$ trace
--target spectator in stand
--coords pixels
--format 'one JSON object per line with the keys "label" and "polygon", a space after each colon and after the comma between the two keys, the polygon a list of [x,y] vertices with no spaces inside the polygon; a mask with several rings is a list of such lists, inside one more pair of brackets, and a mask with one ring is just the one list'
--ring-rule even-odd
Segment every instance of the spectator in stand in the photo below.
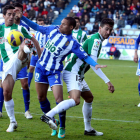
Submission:
{"label": "spectator in stand", "polygon": [[51,8],[48,14],[48,17],[51,19],[55,18],[54,17],[54,12]]}
{"label": "spectator in stand", "polygon": [[80,29],[83,30],[84,30],[85,26],[85,24],[83,20],[81,23],[80,21]]}
{"label": "spectator in stand", "polygon": [[83,15],[84,10],[81,6],[79,9],[79,12],[80,10]]}
{"label": "spectator in stand", "polygon": [[113,15],[112,15],[111,11],[108,11],[108,16],[106,17],[113,19]]}
{"label": "spectator in stand", "polygon": [[48,15],[43,15],[44,22],[47,26],[49,24],[49,20]]}
{"label": "spectator in stand", "polygon": [[88,32],[87,27],[85,27],[83,31],[86,32],[87,35],[89,35],[89,30]]}
{"label": "spectator in stand", "polygon": [[50,4],[48,4],[46,10],[47,11],[49,12],[51,8]]}
{"label": "spectator in stand", "polygon": [[121,15],[120,18],[118,21],[117,27],[118,26],[120,28],[124,28],[125,26],[125,21],[122,17]]}
{"label": "spectator in stand", "polygon": [[77,14],[75,13],[78,13],[79,9],[80,8],[76,5],[75,5],[72,7],[73,13]]}
{"label": "spectator in stand", "polygon": [[122,31],[118,26],[116,29],[116,36],[123,36]]}
{"label": "spectator in stand", "polygon": [[27,11],[28,13],[30,9],[31,10],[32,5],[30,4],[32,3],[28,3],[27,7]]}
{"label": "spectator in stand", "polygon": [[77,17],[82,16],[82,12],[79,10],[78,14],[77,12],[76,15]]}
{"label": "spectator in stand", "polygon": [[97,33],[99,29],[99,25],[98,22],[95,21],[94,25],[93,26],[92,34]]}
{"label": "spectator in stand", "polygon": [[54,10],[56,8],[56,4],[55,0],[52,0],[50,5],[52,10]]}
{"label": "spectator in stand", "polygon": [[101,5],[100,11],[99,9],[100,14],[102,14],[104,10],[105,10],[104,5]]}
{"label": "spectator in stand", "polygon": [[88,13],[91,13],[91,10],[92,8],[90,4],[88,4],[87,9],[86,9]]}
{"label": "spectator in stand", "polygon": [[110,11],[112,15],[113,13],[114,15],[114,11],[112,7],[110,6],[112,5],[108,5],[108,7],[107,11]]}
{"label": "spectator in stand", "polygon": [[115,19],[116,18],[120,19],[120,16],[118,10],[115,15]]}
{"label": "spectator in stand", "polygon": [[36,18],[36,20],[39,18],[43,18],[43,17],[40,12],[39,12]]}
{"label": "spectator in stand", "polygon": [[110,36],[116,36],[116,33],[114,31],[113,29]]}
{"label": "spectator in stand", "polygon": [[105,10],[104,10],[102,14],[101,15],[101,21],[103,18],[107,18],[107,14]]}
{"label": "spectator in stand", "polygon": [[[28,4],[29,3],[33,4],[34,2],[34,0],[28,0]],[[16,0],[18,1],[20,0]],[[21,1],[22,1],[23,0],[21,0]]]}
{"label": "spectator in stand", "polygon": [[94,5],[92,0],[90,0],[89,3],[89,4],[91,7],[91,9]]}
{"label": "spectator in stand", "polygon": [[131,27],[134,22],[135,16],[132,10],[129,16],[128,14],[127,20],[127,24],[131,25]]}
{"label": "spectator in stand", "polygon": [[47,8],[48,3],[50,5],[51,4],[49,0],[45,0],[44,3],[44,7]]}
{"label": "spectator in stand", "polygon": [[94,16],[95,17],[97,11],[99,11],[99,10],[96,6],[95,4],[94,6],[91,10],[92,14],[91,12],[90,17]]}
{"label": "spectator in stand", "polygon": [[90,20],[88,16],[89,15],[84,15],[84,16],[83,20],[86,25]]}
{"label": "spectator in stand", "polygon": [[118,1],[116,5],[115,12],[118,11],[119,13],[120,15],[122,11],[122,6],[119,1]]}
{"label": "spectator in stand", "polygon": [[28,13],[28,17],[31,21],[32,20],[35,18],[35,11],[32,6]]}
{"label": "spectator in stand", "polygon": [[136,6],[136,10],[140,13],[140,2],[137,2]]}
{"label": "spectator in stand", "polygon": [[135,16],[138,12],[134,6],[133,9],[134,10],[132,10]]}
{"label": "spectator in stand", "polygon": [[42,2],[44,7],[44,5],[43,0],[38,0],[36,3],[39,8],[41,4]]}
{"label": "spectator in stand", "polygon": [[23,15],[28,18],[28,13],[26,9],[23,11]]}
{"label": "spectator in stand", "polygon": [[130,7],[131,12],[135,6],[133,2],[132,3]]}
{"label": "spectator in stand", "polygon": [[26,8],[27,9],[26,3],[24,1],[22,5],[23,7],[23,12]]}
{"label": "spectator in stand", "polygon": [[114,11],[115,11],[116,5],[114,0],[111,1],[111,6]]}
{"label": "spectator in stand", "polygon": [[96,1],[96,6],[99,10],[100,9],[100,5],[99,1]]}
{"label": "spectator in stand", "polygon": [[140,25],[140,15],[139,11],[135,17],[134,22],[134,23]]}
{"label": "spectator in stand", "polygon": [[131,12],[130,7],[127,7],[126,12],[125,10],[126,16],[130,15]]}
{"label": "spectator in stand", "polygon": [[79,16],[79,19],[80,23],[83,21],[82,16]]}
{"label": "spectator in stand", "polygon": [[77,5],[79,8],[84,6],[84,0],[80,0]]}
{"label": "spectator in stand", "polygon": [[71,8],[69,15],[68,13],[69,17],[75,17],[75,14]]}
{"label": "spectator in stand", "polygon": [[39,8],[38,7],[37,5],[36,7],[36,3],[33,3],[33,8],[35,12],[35,17],[37,17]]}
{"label": "spectator in stand", "polygon": [[107,0],[104,0],[103,3],[104,8],[107,10],[108,6],[107,2],[105,1]]}
{"label": "spectator in stand", "polygon": [[57,4],[56,10],[59,11],[60,14],[60,10],[63,9],[64,9],[64,2],[62,0],[58,0],[60,1],[57,1],[56,6]]}
{"label": "spectator in stand", "polygon": [[115,17],[114,22],[114,24],[118,24],[118,21],[119,19]]}
{"label": "spectator in stand", "polygon": [[84,4],[83,9],[87,9],[87,7],[89,3],[89,2],[90,1],[86,0]]}
{"label": "spectator in stand", "polygon": [[89,34],[91,34],[93,29],[93,26],[90,22],[90,21],[87,23],[86,23],[85,27],[87,27],[87,29],[89,32]]}
{"label": "spectator in stand", "polygon": [[48,11],[44,8],[41,14],[42,15],[47,15],[48,13]]}
{"label": "spectator in stand", "polygon": [[101,16],[99,11],[98,11],[95,16],[95,22],[100,22],[101,20]]}
{"label": "spectator in stand", "polygon": [[41,3],[38,10],[39,13],[43,13],[42,12],[44,8],[44,7],[43,3]]}
{"label": "spectator in stand", "polygon": [[86,14],[88,17],[89,18],[90,18],[89,14],[86,9],[85,9],[82,15],[82,20]]}

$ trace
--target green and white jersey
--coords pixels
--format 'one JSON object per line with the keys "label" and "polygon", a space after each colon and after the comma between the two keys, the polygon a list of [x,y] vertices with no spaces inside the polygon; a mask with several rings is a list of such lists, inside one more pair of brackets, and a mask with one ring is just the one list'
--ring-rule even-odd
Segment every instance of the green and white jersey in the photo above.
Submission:
{"label": "green and white jersey", "polygon": [[8,62],[13,55],[18,51],[19,47],[13,47],[8,43],[7,38],[8,35],[11,30],[15,29],[19,30],[23,34],[25,38],[31,39],[32,37],[32,36],[28,31],[27,29],[22,26],[14,24],[11,26],[6,27],[4,23],[3,25],[0,25],[0,50],[2,59],[4,63]]}
{"label": "green and white jersey", "polygon": [[[84,42],[87,38],[86,32],[85,32],[80,29],[76,30],[73,30],[72,32],[72,36],[74,36],[77,40],[79,43],[80,43]],[[72,53],[70,54],[66,57],[65,62],[66,62],[71,58],[72,58],[74,54]]]}
{"label": "green and white jersey", "polygon": [[[103,40],[99,33],[95,33],[97,34],[94,34],[87,39],[83,44],[82,46],[85,52],[88,52],[86,53],[90,56],[91,55],[97,57],[99,56],[102,45],[102,42]],[[89,70],[90,66],[90,65],[86,63],[87,62],[80,60],[74,53],[74,55],[71,60],[72,61],[69,61],[66,65],[64,69],[71,72],[78,74],[82,77],[80,78],[83,78],[85,73]]]}

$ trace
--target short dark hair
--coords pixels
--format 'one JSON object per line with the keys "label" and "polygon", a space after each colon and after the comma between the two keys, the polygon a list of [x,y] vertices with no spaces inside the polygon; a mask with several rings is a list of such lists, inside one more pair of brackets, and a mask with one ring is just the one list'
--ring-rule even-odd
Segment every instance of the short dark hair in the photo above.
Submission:
{"label": "short dark hair", "polygon": [[6,15],[7,11],[7,10],[12,9],[16,9],[11,5],[7,5],[3,7],[3,15]]}
{"label": "short dark hair", "polygon": [[16,2],[12,5],[15,7],[19,7],[22,8],[22,13],[23,11],[23,5],[21,3]]}
{"label": "short dark hair", "polygon": [[44,21],[44,18],[37,18],[37,21]]}
{"label": "short dark hair", "polygon": [[75,21],[77,19],[79,21],[80,21],[79,17],[74,17]]}
{"label": "short dark hair", "polygon": [[76,22],[74,18],[72,17],[65,17],[67,18],[63,18],[69,21],[69,25],[74,27],[72,28],[74,29],[76,25]]}
{"label": "short dark hair", "polygon": [[102,27],[107,24],[111,25],[109,26],[114,26],[114,21],[112,19],[108,18],[105,18],[101,20],[100,26]]}

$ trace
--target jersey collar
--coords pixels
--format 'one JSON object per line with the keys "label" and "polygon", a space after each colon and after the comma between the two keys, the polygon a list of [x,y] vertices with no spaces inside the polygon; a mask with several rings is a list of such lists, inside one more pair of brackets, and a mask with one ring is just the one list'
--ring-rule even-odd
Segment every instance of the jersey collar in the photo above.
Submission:
{"label": "jersey collar", "polygon": [[101,41],[105,41],[104,40],[100,33],[98,31],[99,36],[101,40]]}

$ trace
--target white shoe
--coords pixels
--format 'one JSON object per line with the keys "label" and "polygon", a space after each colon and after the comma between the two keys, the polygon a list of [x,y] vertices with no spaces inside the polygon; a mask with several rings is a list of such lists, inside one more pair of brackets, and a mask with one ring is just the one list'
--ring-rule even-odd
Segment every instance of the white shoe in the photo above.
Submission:
{"label": "white shoe", "polygon": [[2,116],[2,112],[0,112],[0,119]]}
{"label": "white shoe", "polygon": [[48,91],[52,91],[51,87],[49,85]]}
{"label": "white shoe", "polygon": [[17,122],[10,122],[10,124],[7,130],[5,131],[8,132],[14,132],[14,131],[17,127]]}
{"label": "white shoe", "polygon": [[140,107],[140,103],[136,106]]}
{"label": "white shoe", "polygon": [[92,131],[86,131],[85,129],[84,135],[99,136],[102,136],[104,134],[101,132],[99,132],[94,129],[90,130]]}
{"label": "white shoe", "polygon": [[25,115],[26,119],[32,119],[33,117],[30,113],[29,109],[28,111],[26,111],[24,115]]}

